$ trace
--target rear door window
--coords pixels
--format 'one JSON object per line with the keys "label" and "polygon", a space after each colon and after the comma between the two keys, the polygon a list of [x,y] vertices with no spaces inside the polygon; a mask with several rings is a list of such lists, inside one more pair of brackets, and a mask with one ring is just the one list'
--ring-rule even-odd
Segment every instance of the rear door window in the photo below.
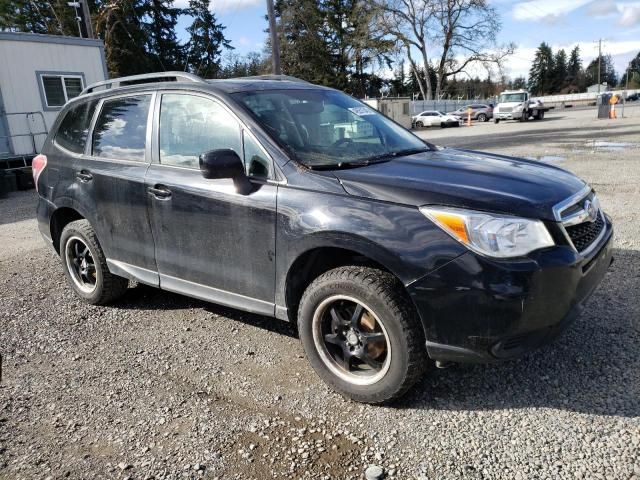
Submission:
{"label": "rear door window", "polygon": [[92,154],[97,157],[122,160],[138,161],[143,162],[145,158],[145,152],[147,125],[151,94],[138,96],[124,97],[107,100],[103,103],[102,109],[95,125],[92,142]]}
{"label": "rear door window", "polygon": [[83,103],[72,108],[67,112],[57,131],[55,138],[55,143],[68,151],[81,155],[84,151],[88,133],[97,101]]}

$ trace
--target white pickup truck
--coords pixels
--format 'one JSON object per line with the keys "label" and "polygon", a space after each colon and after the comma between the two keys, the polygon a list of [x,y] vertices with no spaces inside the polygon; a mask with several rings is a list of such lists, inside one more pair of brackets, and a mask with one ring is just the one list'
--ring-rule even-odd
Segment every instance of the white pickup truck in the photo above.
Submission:
{"label": "white pickup truck", "polygon": [[498,103],[493,112],[494,123],[499,123],[500,120],[513,120],[526,121],[530,118],[540,120],[544,118],[545,112],[549,111],[549,108],[544,106],[541,100],[536,99],[532,99],[530,93],[525,90],[508,90],[501,93],[499,97]]}

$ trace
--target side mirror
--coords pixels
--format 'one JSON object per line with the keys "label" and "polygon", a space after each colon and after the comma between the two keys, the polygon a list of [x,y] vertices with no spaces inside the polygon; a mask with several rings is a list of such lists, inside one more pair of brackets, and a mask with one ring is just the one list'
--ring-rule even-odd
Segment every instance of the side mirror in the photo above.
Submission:
{"label": "side mirror", "polygon": [[222,179],[226,178],[237,179],[245,176],[245,170],[243,162],[235,151],[231,149],[219,149],[206,152],[200,155],[199,160],[200,169],[203,177],[207,179]]}

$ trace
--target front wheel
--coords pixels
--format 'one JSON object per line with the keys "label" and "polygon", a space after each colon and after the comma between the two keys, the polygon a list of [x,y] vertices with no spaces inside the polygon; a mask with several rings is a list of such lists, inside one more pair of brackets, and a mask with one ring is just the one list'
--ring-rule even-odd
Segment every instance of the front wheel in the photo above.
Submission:
{"label": "front wheel", "polygon": [[423,331],[412,304],[397,279],[387,272],[365,267],[347,266],[328,271],[312,282],[303,294],[298,313],[298,326],[301,341],[307,357],[317,374],[337,392],[356,401],[375,404],[387,402],[400,397],[421,377],[428,363]]}
{"label": "front wheel", "polygon": [[95,232],[87,220],[78,220],[70,223],[63,229],[60,240],[60,254],[65,273],[69,282],[75,293],[88,303],[96,305],[102,305],[110,302],[121,296],[128,287],[128,280],[114,275],[109,271],[106,262],[106,258],[98,241]]}
{"label": "front wheel", "polygon": [[418,121],[417,123],[416,121],[416,127],[419,128],[423,128],[424,124],[422,122]]}
{"label": "front wheel", "polygon": [[480,113],[477,118],[478,121],[482,122],[486,122],[488,119],[487,115],[483,113]]}

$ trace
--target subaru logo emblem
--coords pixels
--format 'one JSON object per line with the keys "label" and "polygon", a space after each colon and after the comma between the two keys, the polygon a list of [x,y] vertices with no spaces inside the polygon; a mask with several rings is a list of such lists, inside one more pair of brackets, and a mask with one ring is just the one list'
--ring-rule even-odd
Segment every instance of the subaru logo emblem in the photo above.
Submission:
{"label": "subaru logo emblem", "polygon": [[587,199],[584,204],[583,208],[587,215],[588,220],[592,222],[596,220],[597,216],[597,211],[595,206],[591,200]]}

